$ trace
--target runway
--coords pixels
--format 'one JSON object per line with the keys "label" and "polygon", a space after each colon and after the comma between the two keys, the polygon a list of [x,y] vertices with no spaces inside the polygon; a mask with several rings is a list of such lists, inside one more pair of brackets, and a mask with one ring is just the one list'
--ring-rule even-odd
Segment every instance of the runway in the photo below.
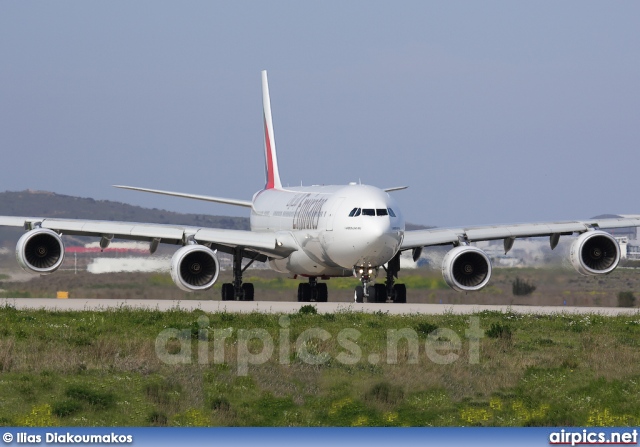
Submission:
{"label": "runway", "polygon": [[164,311],[175,309],[190,311],[198,309],[210,313],[228,312],[235,313],[249,313],[253,312],[278,314],[297,313],[302,306],[311,304],[316,308],[318,313],[359,312],[373,313],[380,312],[395,315],[437,315],[449,313],[456,314],[472,314],[485,311],[510,312],[521,314],[536,314],[540,315],[567,314],[633,315],[640,314],[640,308],[547,306],[512,306],[467,304],[463,305],[410,303],[404,304],[382,303],[313,303],[262,301],[247,302],[206,300],[140,300],[84,299],[80,298],[66,299],[44,298],[7,298],[0,300],[0,306],[9,306],[19,309],[45,309],[55,311],[105,311],[124,307]]}

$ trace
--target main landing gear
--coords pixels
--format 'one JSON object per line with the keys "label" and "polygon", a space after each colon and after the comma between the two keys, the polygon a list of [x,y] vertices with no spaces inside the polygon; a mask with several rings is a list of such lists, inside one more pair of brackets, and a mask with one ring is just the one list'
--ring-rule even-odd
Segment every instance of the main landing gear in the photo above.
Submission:
{"label": "main landing gear", "polygon": [[405,284],[395,284],[395,279],[397,279],[400,268],[400,253],[397,253],[388,263],[385,269],[386,273],[386,278],[385,285],[381,284],[381,289],[383,288],[386,295],[384,300],[388,299],[395,303],[406,303],[406,288]]}
{"label": "main landing gear", "polygon": [[400,269],[400,253],[397,253],[388,263],[386,268],[382,266],[386,273],[386,280],[384,284],[368,284],[373,276],[377,276],[377,269],[371,268],[354,268],[354,275],[360,278],[362,285],[355,288],[354,298],[355,302],[360,303],[366,301],[372,303],[383,303],[389,301],[396,303],[406,303],[406,286],[403,284],[395,284],[395,278],[397,280]]}
{"label": "main landing gear", "polygon": [[328,292],[326,283],[318,283],[316,277],[309,277],[309,283],[300,283],[298,289],[298,302],[309,302],[313,301],[318,302],[328,302]]}
{"label": "main landing gear", "polygon": [[254,287],[252,283],[242,283],[242,276],[244,272],[255,260],[257,256],[252,259],[242,268],[243,251],[242,248],[235,248],[233,254],[233,283],[224,283],[222,286],[222,301],[229,301],[233,300],[244,301],[254,301]]}

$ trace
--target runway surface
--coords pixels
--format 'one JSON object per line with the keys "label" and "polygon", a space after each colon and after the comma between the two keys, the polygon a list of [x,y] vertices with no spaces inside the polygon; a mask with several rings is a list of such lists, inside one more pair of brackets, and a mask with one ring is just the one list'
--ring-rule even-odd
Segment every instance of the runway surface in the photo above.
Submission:
{"label": "runway surface", "polygon": [[397,315],[408,314],[416,314],[435,315],[448,313],[459,314],[470,314],[486,311],[509,312],[524,314],[537,314],[542,315],[567,313],[572,314],[631,315],[640,314],[640,308],[577,307],[561,306],[513,306],[468,304],[464,305],[439,304],[347,303],[312,303],[260,301],[248,302],[201,300],[186,300],[182,301],[166,300],[131,300],[87,299],[78,298],[70,299],[38,298],[8,298],[0,300],[0,306],[10,306],[19,309],[45,309],[63,311],[78,311],[85,310],[100,311],[114,309],[121,307],[141,308],[164,311],[177,308],[188,311],[198,309],[210,313],[223,312],[246,313],[254,312],[265,313],[297,313],[302,306],[310,304],[317,308],[318,313],[357,312],[365,312],[369,313],[380,312]]}

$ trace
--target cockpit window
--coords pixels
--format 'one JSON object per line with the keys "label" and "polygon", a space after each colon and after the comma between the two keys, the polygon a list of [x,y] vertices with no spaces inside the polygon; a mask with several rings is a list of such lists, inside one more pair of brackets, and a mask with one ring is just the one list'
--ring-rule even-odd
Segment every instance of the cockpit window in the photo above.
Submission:
{"label": "cockpit window", "polygon": [[385,216],[389,215],[392,217],[397,217],[391,208],[367,209],[355,208],[349,213],[349,217],[356,217],[361,215],[366,216]]}

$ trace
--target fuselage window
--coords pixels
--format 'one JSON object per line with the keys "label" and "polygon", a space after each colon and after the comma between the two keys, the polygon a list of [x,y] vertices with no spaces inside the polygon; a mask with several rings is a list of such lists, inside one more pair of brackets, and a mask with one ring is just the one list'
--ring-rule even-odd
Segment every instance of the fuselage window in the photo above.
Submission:
{"label": "fuselage window", "polygon": [[376,212],[377,216],[384,216],[388,215],[388,210],[384,208],[380,209],[376,209]]}
{"label": "fuselage window", "polygon": [[388,212],[391,217],[396,217],[395,213],[394,212],[391,208],[388,208]]}
{"label": "fuselage window", "polygon": [[362,215],[367,216],[375,216],[375,209],[362,209]]}
{"label": "fuselage window", "polygon": [[355,208],[349,213],[349,217],[355,217],[359,216],[361,211],[360,208]]}

